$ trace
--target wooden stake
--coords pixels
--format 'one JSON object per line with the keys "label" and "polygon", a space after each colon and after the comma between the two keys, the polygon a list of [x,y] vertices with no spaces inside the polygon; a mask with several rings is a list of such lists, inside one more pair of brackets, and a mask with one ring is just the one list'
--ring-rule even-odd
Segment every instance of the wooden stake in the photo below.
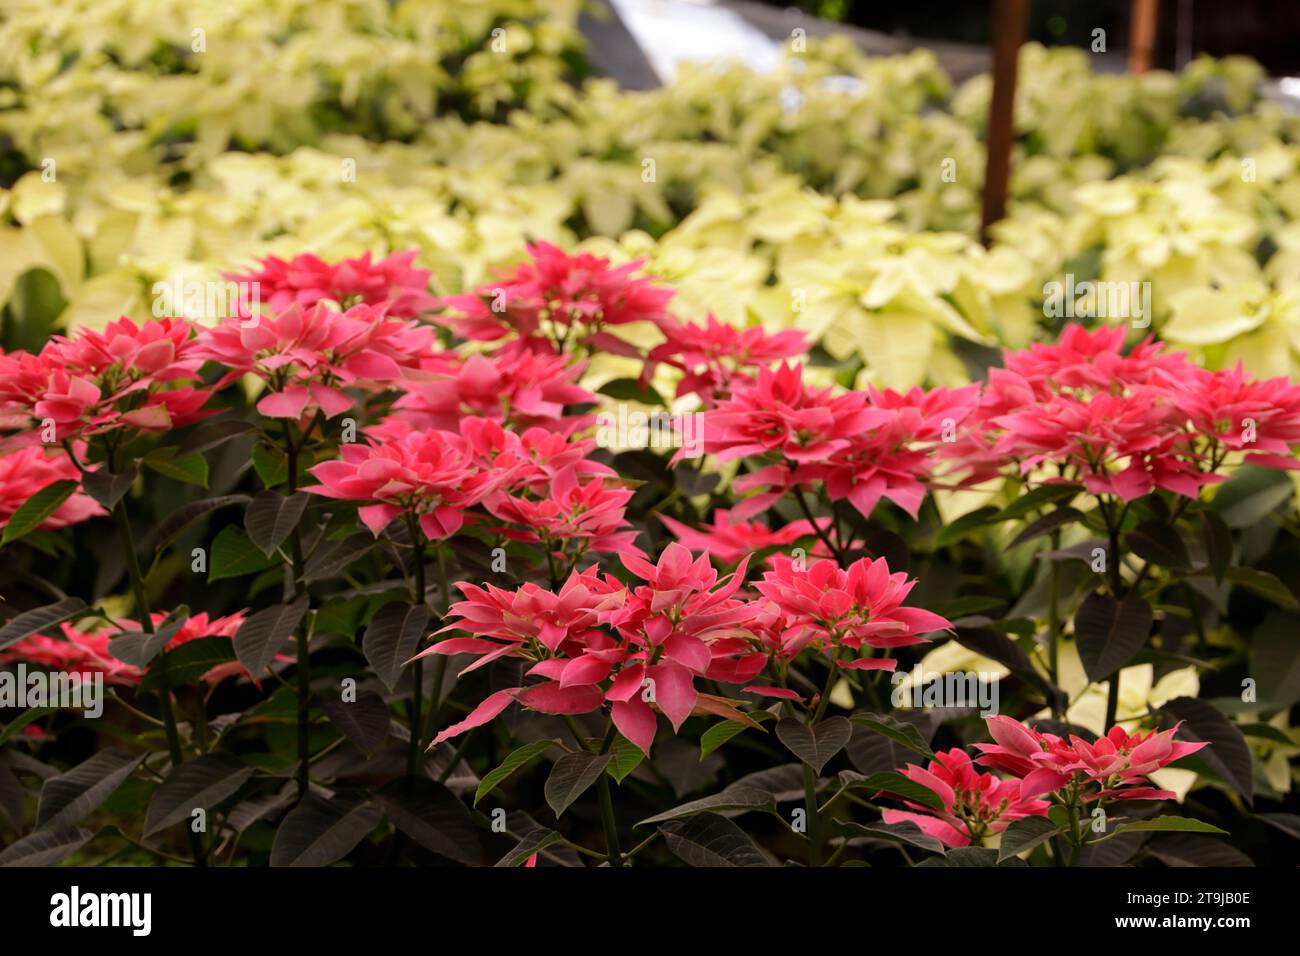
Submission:
{"label": "wooden stake", "polygon": [[1129,72],[1136,74],[1144,73],[1151,70],[1158,17],[1158,0],[1133,0],[1129,44]]}
{"label": "wooden stake", "polygon": [[981,239],[985,246],[990,245],[989,226],[1005,216],[1010,170],[1010,153],[1014,135],[1014,107],[1018,54],[1025,37],[1027,14],[1027,0],[995,0],[991,28],[993,43],[993,85],[986,141],[987,156],[982,208]]}

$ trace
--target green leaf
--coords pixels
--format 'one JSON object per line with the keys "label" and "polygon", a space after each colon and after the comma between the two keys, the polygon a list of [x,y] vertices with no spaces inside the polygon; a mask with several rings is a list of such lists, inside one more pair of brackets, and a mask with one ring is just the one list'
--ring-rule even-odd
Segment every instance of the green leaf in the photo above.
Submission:
{"label": "green leaf", "polygon": [[626,777],[642,763],[646,756],[641,749],[620,734],[616,736],[612,743],[610,750],[613,757],[606,771],[620,785]]}
{"label": "green leaf", "polygon": [[137,470],[133,465],[121,473],[113,474],[103,469],[83,475],[84,490],[102,506],[111,511],[133,484],[137,476]]}
{"label": "green leaf", "polygon": [[648,405],[662,406],[666,404],[657,391],[650,385],[642,385],[637,379],[629,378],[621,378],[610,381],[597,390],[599,394],[605,395],[620,401],[630,401]]}
{"label": "green leaf", "polygon": [[[165,652],[160,662],[164,660],[168,684],[172,688],[181,687],[198,680],[214,667],[236,659],[231,638],[219,636],[206,636],[189,640],[175,648]],[[139,693],[160,689],[163,666],[155,665],[149,669],[138,688]]]}
{"label": "green leaf", "polygon": [[236,420],[225,420],[205,423],[197,427],[180,445],[178,453],[183,456],[199,454],[216,447],[230,440],[256,431],[256,427],[250,423]]}
{"label": "green leaf", "polygon": [[676,856],[692,867],[763,867],[773,865],[748,835],[732,821],[713,813],[702,813],[687,820],[667,822],[660,827],[669,850]]}
{"label": "green leaf", "polygon": [[0,538],[0,546],[19,539],[35,530],[53,514],[76,490],[79,484],[76,480],[66,479],[53,482],[38,491],[24,502],[12,515],[3,530],[3,534]]}
{"label": "green leaf", "polygon": [[245,526],[252,541],[268,556],[273,554],[298,525],[306,509],[310,496],[301,491],[287,497],[272,491],[265,491],[256,495],[245,512]]}
{"label": "green leaf", "polygon": [[365,632],[363,642],[363,652],[372,669],[390,692],[396,687],[403,667],[415,654],[428,625],[429,613],[427,606],[409,604],[402,602],[391,602],[376,612]]}
{"label": "green leaf", "polygon": [[22,729],[36,720],[53,713],[57,712],[58,708],[54,707],[36,707],[27,710],[11,720],[0,730],[0,745],[4,744]]}
{"label": "green leaf", "polygon": [[926,758],[933,759],[934,753],[915,726],[895,719],[889,716],[866,713],[864,714],[854,714],[851,718],[852,723],[859,725],[888,738],[900,745]]}
{"label": "green leaf", "polygon": [[1300,700],[1300,642],[1296,638],[1300,631],[1300,620],[1294,615],[1272,610],[1255,630],[1249,643],[1251,654],[1251,668],[1248,673],[1257,675],[1259,700],[1263,704],[1277,708],[1289,708]]}
{"label": "green leaf", "polygon": [[911,780],[903,774],[893,771],[875,773],[860,779],[852,778],[847,785],[847,789],[863,789],[873,791],[883,791],[896,796],[937,809],[943,809],[943,800],[938,794],[926,787]]}
{"label": "green leaf", "polygon": [[522,867],[532,855],[541,853],[552,846],[566,842],[564,837],[554,830],[546,828],[538,828],[524,835],[516,846],[496,863],[495,867]]}
{"label": "green leaf", "polygon": [[1227,569],[1225,576],[1227,580],[1287,610],[1300,610],[1300,606],[1291,590],[1273,574],[1252,567],[1234,566]]}
{"label": "green leaf", "polygon": [[558,759],[553,767],[544,787],[544,795],[547,803],[558,818],[586,790],[597,781],[613,758],[613,754],[568,753]]}
{"label": "green leaf", "polygon": [[236,792],[255,773],[255,768],[226,753],[208,753],[173,768],[154,793],[145,816],[144,835],[146,839],[192,816],[194,809],[211,810]]}
{"label": "green leaf", "polygon": [[378,802],[392,823],[406,835],[429,851],[467,866],[477,866],[485,862],[477,829],[467,808],[447,787],[432,780],[418,778],[414,780],[393,780],[378,793]]}
{"label": "green leaf", "polygon": [[998,856],[998,863],[1042,844],[1062,832],[1063,828],[1044,816],[1030,816],[1012,822],[1002,833]]}
{"label": "green leaf", "polygon": [[1206,741],[1210,744],[1188,759],[1201,760],[1249,803],[1253,803],[1254,765],[1251,751],[1240,729],[1209,701],[1193,697],[1180,697],[1162,704],[1159,710],[1184,723],[1178,734],[1181,740]]}
{"label": "green leaf", "polygon": [[87,607],[84,601],[76,597],[68,597],[54,603],[17,614],[0,629],[0,649],[32,635],[48,629],[63,622],[80,616]]}
{"label": "green leaf", "polygon": [[304,579],[307,583],[339,577],[356,561],[368,553],[375,546],[376,540],[369,532],[361,532],[340,540],[324,541],[305,563]]}
{"label": "green leaf", "polygon": [[161,551],[176,538],[193,522],[217,509],[233,505],[246,504],[250,499],[245,495],[225,495],[193,502],[183,506],[172,513],[159,525],[155,548]]}
{"label": "green leaf", "polygon": [[1208,564],[1216,583],[1221,583],[1232,559],[1233,543],[1230,530],[1220,514],[1211,510],[1204,510],[1200,513],[1201,527],[1201,538],[1207,557]]}
{"label": "green leaf", "polygon": [[476,790],[473,803],[476,807],[482,798],[492,791],[520,769],[547,751],[561,743],[556,739],[544,739],[527,744],[513,751],[500,765],[483,777]]}
{"label": "green leaf", "polygon": [[998,509],[990,506],[985,506],[961,516],[941,529],[935,538],[934,545],[935,549],[949,546],[962,540],[976,530],[991,523],[998,514]]}
{"label": "green leaf", "polygon": [[255,677],[267,670],[276,653],[281,651],[307,612],[309,605],[309,596],[304,594],[288,605],[277,605],[263,609],[245,620],[235,635],[233,642],[235,653],[249,672]]}
{"label": "green leaf", "polygon": [[170,613],[151,633],[140,631],[125,632],[109,642],[109,652],[117,659],[133,666],[143,669],[161,652],[179,631],[189,616],[189,608],[183,605]]}
{"label": "green leaf", "polygon": [[1067,524],[1075,522],[1083,518],[1083,513],[1069,506],[1058,508],[1038,518],[1025,527],[1009,544],[1007,548],[1013,548],[1021,544],[1047,534]]}
{"label": "green leaf", "polygon": [[208,486],[209,472],[208,463],[203,456],[196,454],[189,454],[167,459],[155,459],[147,457],[143,460],[146,466],[163,475],[184,483],[204,488]]}
{"label": "green leaf", "polygon": [[1079,485],[1054,483],[1040,485],[1026,492],[990,519],[992,521],[1000,522],[1022,518],[1035,511],[1057,502],[1071,499],[1083,491]]}
{"label": "green leaf", "polygon": [[270,866],[326,866],[346,856],[378,825],[384,814],[374,803],[353,804],[338,798],[327,800],[309,792],[298,805],[286,815],[275,835],[270,858]]}
{"label": "green leaf", "polygon": [[822,721],[813,728],[794,718],[785,718],[777,722],[775,730],[777,738],[803,762],[819,774],[832,757],[845,747],[852,736],[852,725],[846,717],[834,716]]}
{"label": "green leaf", "polygon": [[1223,519],[1227,527],[1237,529],[1253,526],[1291,497],[1293,488],[1290,478],[1285,472],[1247,464],[1241,466],[1230,479],[1219,486],[1209,507]]}
{"label": "green leaf", "polygon": [[108,748],[98,752],[76,767],[62,774],[48,778],[42,786],[37,816],[37,828],[51,830],[75,824],[99,806],[129,777],[144,759],[144,754],[134,756],[116,748]]}
{"label": "green leaf", "polygon": [[[741,780],[730,785],[718,793],[694,800],[638,822],[638,826],[685,818],[706,811],[747,811],[760,810],[775,813],[776,807],[775,797],[771,791]],[[791,764],[796,770],[799,765]]]}
{"label": "green leaf", "polygon": [[39,867],[52,866],[68,858],[78,851],[96,835],[94,831],[78,827],[66,827],[52,830],[42,830],[32,833],[0,851],[0,867]]}
{"label": "green leaf", "polygon": [[1139,820],[1119,825],[1105,836],[1090,842],[1099,843],[1124,833],[1139,832],[1185,832],[1230,835],[1226,831],[1197,819],[1168,815],[1145,820]]}
{"label": "green leaf", "polygon": [[702,736],[700,742],[700,760],[733,738],[746,730],[748,726],[737,721],[731,720],[723,720],[709,727]]}
{"label": "green leaf", "polygon": [[939,840],[926,834],[912,821],[904,821],[894,824],[877,823],[867,824],[836,820],[833,825],[841,834],[847,837],[857,836],[885,840],[910,845],[943,855],[947,850]]}
{"label": "green leaf", "polygon": [[208,579],[210,583],[220,580],[239,577],[263,571],[278,564],[277,560],[266,555],[245,535],[237,528],[232,525],[221,529],[212,545]]}
{"label": "green leaf", "polygon": [[1151,630],[1153,615],[1150,605],[1145,601],[1130,595],[1122,601],[1094,592],[1085,599],[1076,613],[1074,627],[1079,654],[1089,681],[1096,682],[1104,680],[1129,663],[1146,642]]}

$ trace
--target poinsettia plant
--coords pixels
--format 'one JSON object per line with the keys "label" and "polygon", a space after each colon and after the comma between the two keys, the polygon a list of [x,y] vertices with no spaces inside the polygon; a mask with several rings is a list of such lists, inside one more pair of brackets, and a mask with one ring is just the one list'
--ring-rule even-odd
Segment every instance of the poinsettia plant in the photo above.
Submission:
{"label": "poinsettia plant", "polygon": [[[151,860],[199,865],[445,862],[520,865],[1118,864],[1132,860],[1222,862],[1264,842],[1256,799],[1287,805],[1268,761],[1291,741],[1295,527],[1289,471],[1300,467],[1300,386],[1231,369],[1210,371],[1152,338],[1131,339],[1123,327],[1066,325],[1057,340],[1003,353],[979,383],[955,388],[848,388],[803,334],[676,317],[671,286],[631,264],[539,243],[518,267],[465,294],[437,300],[411,256],[266,260],[253,271],[263,302],[206,326],[172,316],[56,335],[37,351],[0,353],[0,515],[7,622],[0,629],[3,674],[41,671],[50,687],[104,692],[102,714],[57,701],[18,708],[0,731],[0,862]],[[642,365],[642,374],[592,390],[584,381],[593,354],[611,350]],[[609,436],[599,423],[630,409],[665,426]],[[636,322],[654,329],[658,345],[619,333]],[[677,384],[670,402],[652,385],[667,373]],[[698,456],[679,440],[698,425]]]}

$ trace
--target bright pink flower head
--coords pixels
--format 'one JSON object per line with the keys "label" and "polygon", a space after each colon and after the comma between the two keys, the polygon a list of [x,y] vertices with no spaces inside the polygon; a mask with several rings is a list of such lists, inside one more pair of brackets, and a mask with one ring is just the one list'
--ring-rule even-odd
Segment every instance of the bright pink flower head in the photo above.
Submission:
{"label": "bright pink flower head", "polygon": [[[733,519],[731,510],[716,509],[711,523],[694,528],[663,514],[658,518],[673,534],[679,542],[693,552],[702,552],[726,565],[734,565],[742,558],[768,548],[785,547],[804,537],[816,534],[813,524],[805,519],[790,522],[775,531],[762,522]],[[817,520],[817,524],[825,530],[832,520],[826,517]],[[818,542],[812,553],[824,547]]]}
{"label": "bright pink flower head", "polygon": [[576,336],[583,339],[589,348],[634,355],[637,351],[622,340],[602,331],[606,327],[638,321],[660,321],[673,292],[653,284],[651,278],[634,276],[642,264],[638,260],[615,268],[609,261],[586,252],[570,256],[561,249],[543,242],[528,247],[529,257],[511,271],[467,294],[446,298],[442,304],[460,314],[445,320],[459,335],[472,340],[497,340],[513,333],[528,341],[541,337],[559,351]]}
{"label": "bright pink flower head", "polygon": [[[789,632],[808,631],[827,654],[860,651],[863,647],[892,648],[922,643],[926,633],[952,628],[951,621],[929,611],[901,604],[916,583],[903,572],[891,573],[884,558],[860,559],[844,571],[831,561],[819,560],[807,565],[784,556],[773,556],[772,567],[754,587],[785,615],[784,628]],[[858,658],[851,653],[838,666],[856,669],[894,669],[893,659]]]}
{"label": "bright pink flower head", "polygon": [[1184,405],[1196,429],[1201,433],[1212,436],[1227,449],[1247,452],[1246,462],[1269,467],[1295,470],[1300,464],[1290,449],[1300,443],[1300,387],[1284,377],[1265,380],[1249,380],[1240,364],[1234,368],[1205,374],[1200,385],[1184,398]]}
{"label": "bright pink flower head", "polygon": [[572,561],[589,552],[628,553],[644,556],[635,543],[637,533],[626,522],[625,508],[635,491],[598,474],[583,482],[576,467],[566,467],[556,472],[549,484],[549,490],[539,496],[505,493],[491,496],[484,505],[496,518],[520,527],[503,529],[507,536],[520,541],[539,542],[566,560]]}
{"label": "bright pink flower head", "polygon": [[565,418],[565,406],[594,403],[597,397],[577,384],[586,363],[568,364],[564,355],[537,353],[513,343],[489,355],[473,355],[464,360],[440,358],[423,362],[421,371],[411,373],[406,392],[394,405],[396,412],[406,417],[415,428],[457,430],[459,421],[467,415],[493,419],[521,429],[535,425],[560,430],[574,417]]}
{"label": "bright pink flower head", "polygon": [[296,304],[307,310],[324,300],[336,303],[344,310],[361,303],[374,305],[385,303],[388,315],[401,318],[414,317],[435,307],[438,301],[427,292],[431,272],[411,266],[419,250],[410,250],[373,262],[369,251],[359,258],[345,259],[332,264],[310,254],[301,254],[288,261],[272,256],[261,260],[259,269],[246,274],[231,274],[226,278],[241,283],[256,283],[260,300],[268,305],[271,313],[281,313]]}
{"label": "bright pink flower head", "polygon": [[303,489],[325,497],[368,502],[359,508],[359,517],[376,537],[398,516],[406,512],[417,518],[425,535],[432,541],[453,536],[465,521],[465,510],[481,502],[506,476],[488,474],[477,466],[472,448],[463,436],[448,432],[410,432],[377,445],[357,443],[341,445],[339,459],[320,463],[309,471],[321,483]]}
{"label": "bright pink flower head", "polygon": [[[76,675],[104,674],[104,682],[111,685],[134,686],[139,684],[147,672],[117,659],[109,650],[110,642],[124,633],[139,629],[138,621],[122,620],[117,626],[85,632],[66,622],[61,625],[62,638],[35,635],[18,642],[0,653],[0,663],[25,662]],[[244,611],[229,616],[210,618],[204,611],[188,617],[167,645],[168,651],[203,636],[233,637],[244,621]],[[216,683],[229,676],[247,673],[237,660],[214,667],[203,675],[204,682]],[[151,617],[155,625],[163,623],[167,616],[165,612],[154,612]]]}
{"label": "bright pink flower head", "polygon": [[191,323],[169,317],[137,325],[126,317],[108,324],[102,332],[82,329],[71,336],[52,336],[37,357],[21,354],[0,355],[0,427],[15,429],[45,428],[52,422],[54,434],[40,438],[60,441],[125,428],[156,432],[190,424],[213,413],[201,410],[213,390],[193,387],[203,361]]}
{"label": "bright pink flower head", "polygon": [[946,847],[962,847],[981,840],[985,834],[1004,830],[1010,823],[1028,816],[1045,816],[1050,808],[1050,802],[1023,797],[1020,780],[1000,780],[990,773],[979,773],[974,767],[969,756],[960,748],[938,753],[925,769],[915,764],[900,768],[899,773],[939,795],[943,802],[942,810],[909,800],[903,800],[912,812],[884,809],[883,816],[885,823],[912,822],[928,835],[937,839]]}
{"label": "bright pink flower head", "polygon": [[685,323],[668,316],[659,320],[658,325],[667,340],[650,351],[645,378],[650,377],[655,362],[663,362],[680,369],[685,373],[677,388],[677,395],[697,394],[709,401],[726,396],[735,384],[753,382],[752,370],[804,354],[809,349],[803,332],[791,330],[770,334],[760,327],[752,326],[741,329],[719,321],[709,312],[704,324]]}
{"label": "bright pink flower head", "polygon": [[[0,528],[4,527],[23,504],[40,490],[59,480],[80,480],[80,473],[62,450],[52,451],[40,446],[28,446],[0,455]],[[105,514],[105,510],[94,499],[79,491],[75,491],[38,526],[43,529],[57,529]]]}
{"label": "bright pink flower head", "polygon": [[235,317],[201,333],[198,354],[230,368],[227,380],[252,371],[265,380],[271,392],[258,402],[258,411],[269,417],[300,419],[305,412],[318,408],[329,418],[351,409],[355,402],[342,388],[383,389],[404,376],[432,346],[433,330],[414,321],[390,317],[385,306],[356,305],[342,313],[321,304],[306,308],[295,304],[275,316]]}
{"label": "bright pink flower head", "polygon": [[1084,800],[1106,797],[1121,799],[1173,799],[1176,794],[1151,787],[1147,778],[1149,774],[1203,748],[1207,743],[1177,741],[1173,739],[1179,725],[1169,730],[1128,733],[1118,724],[1092,744],[1074,735],[1067,741],[1056,735],[1037,732],[1008,717],[1001,715],[985,719],[995,744],[977,744],[979,762],[1022,779],[1022,792],[1029,797],[1052,792],[1068,786],[1096,785],[1097,789],[1083,792]]}

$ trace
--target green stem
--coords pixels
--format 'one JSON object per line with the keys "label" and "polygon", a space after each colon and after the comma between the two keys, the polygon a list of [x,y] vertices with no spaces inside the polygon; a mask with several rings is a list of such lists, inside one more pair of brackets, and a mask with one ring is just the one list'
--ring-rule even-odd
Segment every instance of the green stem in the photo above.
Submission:
{"label": "green stem", "polygon": [[[1050,698],[1051,713],[1054,719],[1059,719],[1061,715],[1059,696],[1057,692],[1059,685],[1059,647],[1060,635],[1059,592],[1059,562],[1054,559],[1050,563],[1049,613],[1048,617],[1049,631],[1049,671],[1051,687]],[[1060,530],[1052,532],[1051,538],[1053,552],[1060,549]]]}
{"label": "green stem", "polygon": [[[408,752],[407,775],[410,779],[416,778],[422,759],[422,749],[423,665],[423,658],[416,658],[413,668],[413,683],[410,707],[410,744]],[[425,550],[425,538],[413,516],[408,514],[408,524],[415,553],[415,570],[412,588],[412,602],[421,606],[426,605]],[[422,648],[423,634],[415,646],[417,654]]]}
{"label": "green stem", "polygon": [[[310,779],[310,708],[311,680],[309,660],[309,632],[305,624],[300,624],[296,636],[297,676],[297,724],[298,764],[296,778],[298,800],[303,800],[308,790]],[[295,601],[305,593],[303,578],[303,550],[299,528],[296,524],[290,535],[291,566],[287,570],[286,592],[291,590]],[[286,455],[288,492],[291,497],[297,490],[299,445],[295,445],[289,427],[286,422]]]}
{"label": "green stem", "polygon": [[821,837],[816,792],[816,772],[809,764],[803,763],[803,772],[809,846],[809,864],[814,867],[821,867],[822,857]]}
{"label": "green stem", "polygon": [[[607,859],[611,867],[622,867],[624,863],[620,849],[616,819],[614,813],[608,772],[602,771],[598,783],[598,799],[607,852]],[[606,754],[612,744],[615,730],[612,721],[601,745],[600,754]]]}
{"label": "green stem", "polygon": [[[152,635],[155,630],[124,497],[115,504],[113,510],[121,545],[124,551],[138,617],[144,634]],[[170,684],[167,673],[166,652],[164,648],[153,665],[159,675],[159,695],[170,759],[174,769],[185,762],[172,702]],[[187,827],[188,834],[194,865],[202,867],[207,865],[200,836]]]}

